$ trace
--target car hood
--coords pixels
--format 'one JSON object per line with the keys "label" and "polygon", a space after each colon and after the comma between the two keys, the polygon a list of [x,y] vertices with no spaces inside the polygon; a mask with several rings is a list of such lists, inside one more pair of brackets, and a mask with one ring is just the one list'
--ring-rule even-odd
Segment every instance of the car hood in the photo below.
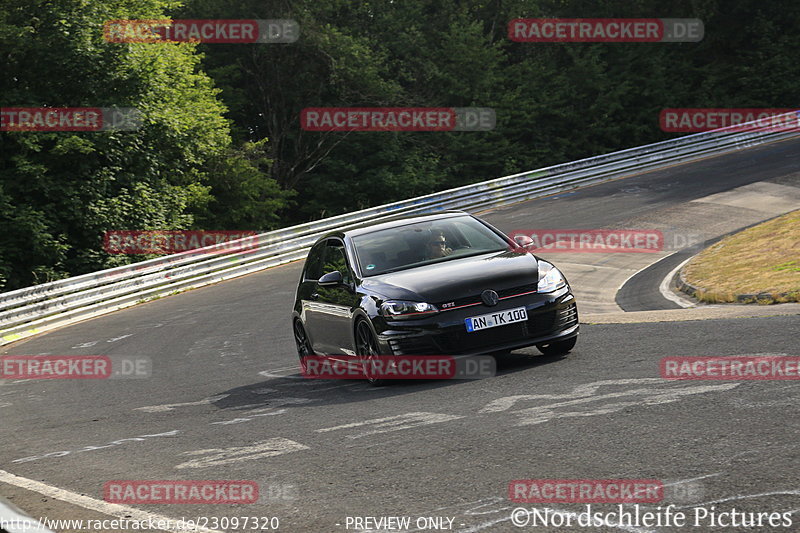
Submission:
{"label": "car hood", "polygon": [[363,281],[362,286],[388,299],[401,299],[438,303],[457,300],[461,298],[479,295],[483,290],[490,289],[498,291],[537,283],[538,277],[537,258],[531,254],[512,251],[504,251],[446,261],[392,273],[383,274],[367,278]]}

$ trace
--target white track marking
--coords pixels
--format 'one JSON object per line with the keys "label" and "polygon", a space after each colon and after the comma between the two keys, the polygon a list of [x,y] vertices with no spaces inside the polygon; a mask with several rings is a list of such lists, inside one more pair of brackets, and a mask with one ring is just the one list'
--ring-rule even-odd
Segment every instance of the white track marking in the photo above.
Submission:
{"label": "white track marking", "polygon": [[[541,424],[554,419],[592,416],[617,412],[627,407],[639,407],[643,405],[656,405],[676,402],[686,396],[725,391],[738,387],[742,383],[727,383],[716,385],[685,385],[681,383],[667,382],[658,378],[643,378],[641,379],[611,380],[591,383],[578,387],[571,393],[560,395],[521,395],[511,396],[492,401],[479,411],[481,413],[506,411],[519,401],[525,401],[545,399],[550,400],[559,399],[563,401],[512,411],[520,418],[516,426]],[[661,383],[661,387],[646,386],[598,395],[593,395],[601,385],[638,385],[652,383],[656,381]],[[555,411],[556,408],[582,406],[591,403],[618,399],[629,397],[631,401],[601,403],[578,410],[567,410]]]}
{"label": "white track marking", "polygon": [[[261,371],[257,374],[269,378],[278,378],[295,379],[308,380],[308,379],[299,374],[300,369],[299,362],[298,364],[290,367],[285,367]],[[290,371],[294,374],[284,374],[279,372]]]}
{"label": "white track marking", "polygon": [[252,411],[252,413],[256,413],[270,409],[290,405],[299,405],[311,403],[315,400],[307,398],[299,397],[279,397],[265,400],[265,401],[258,404],[254,404],[253,407],[260,407]]}
{"label": "white track marking", "polygon": [[277,409],[285,405],[298,405],[312,402],[312,400],[304,398],[276,398],[267,402],[243,407],[261,407],[247,413],[247,416],[241,417],[226,421],[213,422],[209,425],[227,425],[248,422],[257,417],[263,417],[284,414],[288,409]]}
{"label": "white track marking", "polygon": [[[675,402],[686,396],[714,392],[730,390],[740,385],[740,383],[731,383],[729,384],[696,386],[670,390],[663,390],[648,388],[636,389],[618,393],[612,393],[600,396],[567,401],[515,411],[514,414],[522,417],[516,425],[534,425],[544,423],[554,419],[592,416],[617,412],[627,407],[638,407],[643,405],[657,405]],[[597,405],[584,410],[572,411],[553,411],[554,408],[577,405],[602,400],[617,398],[625,396],[636,396],[631,401],[627,401]]]}
{"label": "white track marking", "polygon": [[228,394],[222,394],[213,396],[199,401],[149,406],[135,408],[133,409],[150,413],[171,411],[175,408],[182,407],[208,405],[212,403],[216,402],[229,396]]}
{"label": "white track marking", "polygon": [[682,262],[677,266],[664,278],[662,280],[659,286],[659,290],[662,296],[668,300],[671,301],[684,308],[691,308],[698,307],[692,302],[683,298],[675,293],[670,289],[670,282],[677,272],[687,263],[693,258],[691,257]]}
{"label": "white track marking", "polygon": [[[151,520],[155,525],[159,522],[174,524],[175,527],[162,530],[177,533],[186,533],[189,529],[177,527],[177,520],[153,513],[143,511],[129,506],[109,503],[45,484],[41,482],[28,479],[0,470],[0,481],[24,489],[70,504],[118,518],[130,520],[143,521]],[[217,530],[197,527],[191,531],[201,533],[222,533]]]}
{"label": "white track marking", "polygon": [[629,379],[603,380],[580,385],[574,388],[571,392],[564,394],[517,395],[500,398],[491,402],[479,411],[479,413],[484,413],[504,411],[510,409],[517,401],[524,400],[549,399],[570,399],[590,396],[595,393],[601,386],[655,383],[662,383],[665,381],[660,378],[631,378]]}
{"label": "white track marking", "polygon": [[277,415],[283,414],[288,411],[285,409],[278,409],[270,412],[251,415],[248,417],[241,418],[237,418],[225,421],[215,422],[210,423],[210,425],[228,425],[247,422],[251,420],[256,417],[261,417]]}
{"label": "white track marking", "polygon": [[239,411],[250,410],[246,415],[251,417],[253,413],[257,413],[263,411],[273,410],[272,409],[289,405],[300,405],[314,402],[314,400],[307,398],[295,397],[279,397],[275,398],[271,398],[261,402],[240,406],[236,406]]}
{"label": "white track marking", "polygon": [[231,464],[245,461],[272,457],[311,448],[309,447],[289,439],[278,437],[246,446],[237,447],[209,449],[185,452],[181,455],[199,456],[206,455],[177,465],[175,469],[196,468],[203,468]]}
{"label": "white track marking", "polygon": [[712,477],[717,477],[723,474],[721,472],[719,473],[708,474],[691,478],[673,481],[668,483],[663,483],[663,487],[674,486],[688,483],[705,479]]}
{"label": "white track marking", "polygon": [[229,425],[246,422],[252,420],[252,418],[235,418],[229,420],[209,423],[211,424],[209,425]]}
{"label": "white track marking", "polygon": [[88,341],[74,346],[70,349],[77,349],[88,348],[93,346],[97,344],[99,341]]}
{"label": "white track marking", "polygon": [[[262,417],[283,414],[288,411],[286,410],[288,409],[277,409],[277,410],[261,413],[251,415],[251,417]],[[272,409],[274,408],[269,408]]]}
{"label": "white track marking", "polygon": [[118,341],[134,335],[132,334],[127,334],[107,340],[106,342],[109,343],[117,342]]}
{"label": "white track marking", "polygon": [[[299,405],[313,402],[313,400],[308,398],[292,397],[279,398],[268,399],[259,403],[250,404],[242,406],[238,406],[240,410],[253,409],[246,417],[238,417],[231,420],[215,422],[210,423],[210,425],[224,425],[240,423],[250,421],[253,417],[262,416],[270,416],[283,413],[286,409],[276,410],[276,408],[288,405]],[[213,396],[199,401],[139,407],[134,409],[150,413],[165,412],[170,411],[178,407],[208,405],[225,398],[229,396],[228,394]],[[253,391],[257,394],[264,395],[278,391],[276,389],[263,388]],[[263,410],[266,414],[260,414]]]}
{"label": "white track marking", "polygon": [[277,397],[268,399],[267,399],[258,403],[249,404],[238,406],[234,406],[239,410],[243,410],[252,409],[254,413],[262,410],[289,405],[297,405],[310,403],[314,401],[313,399],[298,397]]}
{"label": "white track marking", "polygon": [[144,441],[148,438],[161,437],[167,437],[176,436],[181,430],[172,430],[167,432],[155,434],[140,435],[136,437],[126,438],[116,440],[101,446],[96,446],[90,445],[76,450],[68,451],[61,451],[53,452],[38,456],[31,456],[14,460],[11,463],[21,463],[28,462],[50,457],[60,457],[76,453],[85,452],[114,447],[122,444],[127,441],[139,442]]}
{"label": "white track marking", "polygon": [[374,426],[374,428],[363,432],[347,435],[347,438],[354,439],[372,435],[414,428],[421,426],[450,421],[455,419],[464,418],[464,416],[453,415],[425,412],[413,412],[395,416],[375,419],[316,430],[318,432],[329,432],[344,429],[348,429],[366,426]]}

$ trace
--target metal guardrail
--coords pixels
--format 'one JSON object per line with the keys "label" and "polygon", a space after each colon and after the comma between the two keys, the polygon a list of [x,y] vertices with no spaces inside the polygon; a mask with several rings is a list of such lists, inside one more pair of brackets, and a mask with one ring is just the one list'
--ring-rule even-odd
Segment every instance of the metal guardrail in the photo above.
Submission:
{"label": "metal guardrail", "polygon": [[[245,252],[221,253],[212,246],[25,288],[0,294],[0,346],[5,344],[56,328],[177,292],[226,280],[303,258],[320,234],[337,229],[349,228],[400,214],[422,214],[448,209],[477,211],[510,204],[665,167],[798,136],[799,130],[783,131],[771,128],[757,128],[745,131],[714,130],[504,177],[260,234],[254,247],[251,240]],[[227,243],[232,248],[240,240]]]}

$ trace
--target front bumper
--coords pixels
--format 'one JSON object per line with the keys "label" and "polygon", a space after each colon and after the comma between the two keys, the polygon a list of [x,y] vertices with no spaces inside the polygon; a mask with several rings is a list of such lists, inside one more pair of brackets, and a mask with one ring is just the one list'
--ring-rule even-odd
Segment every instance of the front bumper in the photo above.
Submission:
{"label": "front bumper", "polygon": [[[481,305],[441,312],[434,316],[423,319],[385,322],[383,330],[377,332],[381,353],[399,355],[475,355],[506,351],[551,341],[568,339],[577,335],[579,328],[576,302],[569,286],[552,293],[527,295],[509,299],[494,307]],[[465,319],[499,310],[516,308],[525,306],[529,318],[525,321],[468,333],[465,326]]]}

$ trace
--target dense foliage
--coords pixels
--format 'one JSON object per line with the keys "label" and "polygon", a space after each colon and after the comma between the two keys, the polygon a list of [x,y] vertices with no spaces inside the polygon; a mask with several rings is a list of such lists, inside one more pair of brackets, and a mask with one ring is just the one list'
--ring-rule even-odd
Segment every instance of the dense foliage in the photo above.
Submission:
{"label": "dense foliage", "polygon": [[[102,252],[102,232],[113,229],[204,229],[267,230],[543,166],[669,138],[659,129],[658,112],[665,107],[795,107],[800,65],[794,58],[800,47],[800,4],[787,0],[634,0],[402,0],[286,0],[3,0],[0,4],[0,106],[135,107],[144,112],[144,127],[131,132],[0,132],[0,289],[7,290],[112,266],[134,259]],[[700,43],[513,43],[507,37],[507,22],[516,17],[643,17],[698,18],[705,22],[705,38]],[[302,108],[323,106],[491,107],[497,111],[497,128],[488,132],[306,132],[299,127]],[[102,37],[103,23],[108,20],[165,18],[295,19],[302,27],[299,41],[289,44],[108,43]]]}

